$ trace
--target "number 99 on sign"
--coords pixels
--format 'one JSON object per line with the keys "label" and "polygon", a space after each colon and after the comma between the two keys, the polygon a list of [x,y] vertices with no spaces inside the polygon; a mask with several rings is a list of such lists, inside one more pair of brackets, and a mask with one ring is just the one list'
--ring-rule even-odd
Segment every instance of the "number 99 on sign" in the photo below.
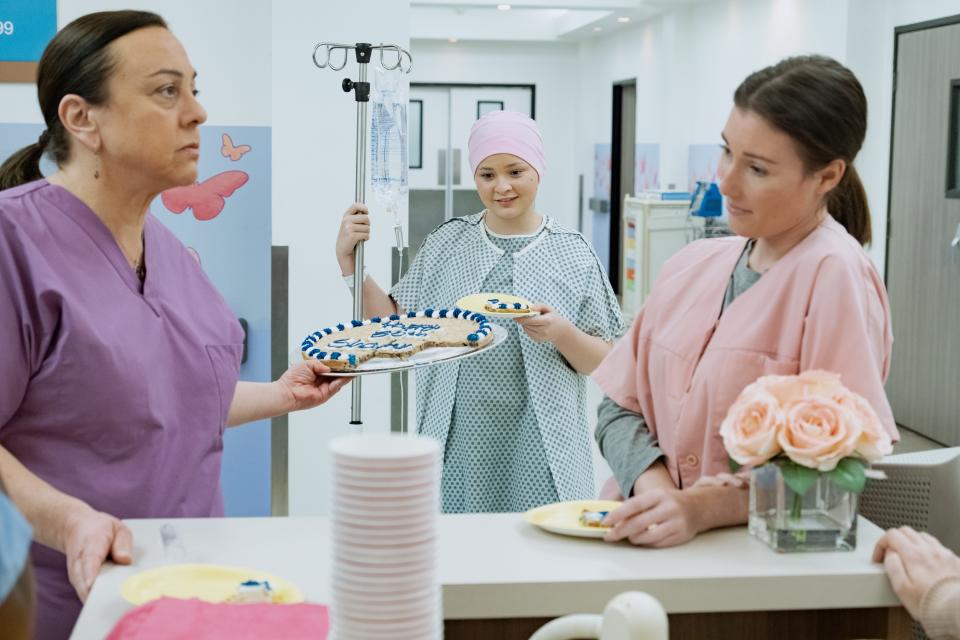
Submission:
{"label": "number 99 on sign", "polygon": [[14,22],[7,20],[9,21],[0,20],[0,36],[9,36],[14,34]]}

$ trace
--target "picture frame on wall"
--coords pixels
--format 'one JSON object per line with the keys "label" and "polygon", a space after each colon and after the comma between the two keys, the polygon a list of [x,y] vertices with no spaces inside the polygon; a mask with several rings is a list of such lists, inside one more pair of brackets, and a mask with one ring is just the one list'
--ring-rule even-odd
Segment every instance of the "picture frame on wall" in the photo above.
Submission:
{"label": "picture frame on wall", "polygon": [[422,126],[423,118],[423,100],[410,100],[408,110],[408,137],[409,141],[408,160],[408,165],[410,169],[422,169],[422,152],[423,130]]}
{"label": "picture frame on wall", "polygon": [[477,102],[477,119],[480,119],[484,115],[492,111],[503,110],[504,108],[504,101],[487,101],[481,100]]}

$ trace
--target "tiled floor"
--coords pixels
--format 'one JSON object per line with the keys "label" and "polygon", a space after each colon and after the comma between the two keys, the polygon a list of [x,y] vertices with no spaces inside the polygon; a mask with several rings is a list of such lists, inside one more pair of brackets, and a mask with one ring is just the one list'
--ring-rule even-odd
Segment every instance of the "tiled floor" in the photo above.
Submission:
{"label": "tiled floor", "polygon": [[900,427],[901,440],[894,445],[894,454],[908,453],[920,451],[942,448],[942,445],[906,428]]}

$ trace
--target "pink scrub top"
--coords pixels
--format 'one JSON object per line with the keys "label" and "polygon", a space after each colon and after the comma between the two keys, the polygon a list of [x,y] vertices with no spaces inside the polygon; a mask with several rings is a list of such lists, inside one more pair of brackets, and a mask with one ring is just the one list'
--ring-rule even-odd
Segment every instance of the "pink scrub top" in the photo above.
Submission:
{"label": "pink scrub top", "polygon": [[[184,246],[152,214],[146,217],[144,235],[147,276],[141,294],[139,280],[108,229],[87,206],[67,190],[40,180],[0,193],[0,444],[35,474],[59,490],[119,518],[205,517],[222,515],[223,505],[219,482],[225,422],[239,376],[243,333],[233,313]],[[67,638],[81,605],[68,581],[64,555],[35,543],[32,553],[38,585],[37,639]]]}
{"label": "pink scrub top", "polygon": [[734,300],[720,316],[729,279],[748,239],[737,237],[699,241],[684,248],[664,265],[651,293],[627,334],[617,343],[592,376],[606,394],[620,406],[642,414],[664,453],[669,471],[678,488],[691,487],[700,476],[729,471],[728,457],[719,434],[720,423],[743,388],[763,375],[792,375],[812,368],[838,372],[846,386],[868,400],[895,441],[899,437],[883,384],[889,372],[892,336],[888,301],[883,283],[862,247],[829,215],[822,224],[771,267],[756,283]]}

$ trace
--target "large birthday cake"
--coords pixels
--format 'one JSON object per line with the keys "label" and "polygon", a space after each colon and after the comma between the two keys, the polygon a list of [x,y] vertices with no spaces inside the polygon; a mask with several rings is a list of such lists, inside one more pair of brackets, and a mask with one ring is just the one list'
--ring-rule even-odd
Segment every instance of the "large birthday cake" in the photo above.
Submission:
{"label": "large birthday cake", "polygon": [[353,320],[349,325],[341,324],[310,333],[300,345],[303,359],[318,359],[334,371],[349,371],[355,369],[362,363],[375,357],[407,358],[423,350],[435,347],[483,347],[493,339],[493,329],[484,315],[456,308],[394,314],[386,318],[375,317],[365,320]]}

